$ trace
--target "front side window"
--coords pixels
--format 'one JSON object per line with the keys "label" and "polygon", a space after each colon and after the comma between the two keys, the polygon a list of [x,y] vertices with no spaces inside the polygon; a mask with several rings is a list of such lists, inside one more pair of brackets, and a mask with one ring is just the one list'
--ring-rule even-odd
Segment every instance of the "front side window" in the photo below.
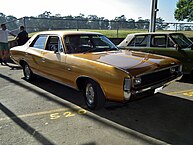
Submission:
{"label": "front side window", "polygon": [[171,38],[175,41],[176,45],[177,43],[179,47],[184,48],[192,47],[193,42],[190,42],[192,41],[188,39],[185,35],[181,34],[170,34]]}
{"label": "front side window", "polygon": [[32,47],[40,49],[44,49],[46,40],[47,40],[47,35],[40,35],[38,36],[37,36],[35,40],[33,41],[35,42],[31,42],[33,43],[29,46]]}
{"label": "front side window", "polygon": [[46,48],[45,49],[49,51],[58,51],[63,52],[63,48],[59,37],[57,36],[49,36],[46,46]]}
{"label": "front side window", "polygon": [[132,42],[128,44],[128,46],[141,47],[146,47],[148,44],[148,39],[147,35],[138,35],[140,36],[135,36],[135,38],[131,41]]}
{"label": "front side window", "polygon": [[109,51],[113,50],[117,50],[118,48],[106,37],[102,35],[93,35],[87,34],[89,35],[69,35],[64,38],[67,51],[67,53],[79,53],[94,52]]}

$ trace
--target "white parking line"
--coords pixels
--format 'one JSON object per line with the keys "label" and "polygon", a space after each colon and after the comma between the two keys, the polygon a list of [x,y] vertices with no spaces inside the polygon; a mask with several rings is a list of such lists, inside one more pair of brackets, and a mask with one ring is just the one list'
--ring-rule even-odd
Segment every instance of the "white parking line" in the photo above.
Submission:
{"label": "white parking line", "polygon": [[173,95],[178,94],[186,96],[191,97],[193,96],[193,90],[183,90],[183,91],[169,92],[165,94],[169,95]]}
{"label": "white parking line", "polygon": [[44,115],[56,112],[60,112],[68,110],[67,108],[59,108],[61,109],[50,110],[48,111],[38,112],[27,114],[22,115],[14,116],[10,118],[11,117],[0,118],[0,121],[13,119],[16,118],[21,118],[35,116]]}

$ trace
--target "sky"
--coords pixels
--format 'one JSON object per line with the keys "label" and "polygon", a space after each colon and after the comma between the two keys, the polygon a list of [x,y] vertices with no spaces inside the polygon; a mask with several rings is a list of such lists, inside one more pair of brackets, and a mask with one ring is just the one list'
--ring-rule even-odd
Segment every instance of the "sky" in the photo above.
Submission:
{"label": "sky", "polygon": [[[133,19],[138,20],[139,17],[142,17],[142,19],[150,19],[151,9],[151,1],[153,0],[4,0],[6,1],[0,0],[1,2],[0,14],[1,12],[7,16],[10,15],[16,16],[14,17],[19,18],[26,16],[37,16],[47,11],[51,12],[51,15],[61,14],[61,16],[66,16],[70,15],[74,16],[78,16],[80,13],[86,15],[84,16],[92,15],[96,15],[99,17],[104,17],[110,20],[114,19],[116,17],[123,15],[128,19],[132,18]],[[176,4],[178,0],[158,0],[158,7],[159,11],[157,13],[157,17],[161,17],[162,18],[167,22],[177,22],[174,18],[174,12],[176,8]]]}

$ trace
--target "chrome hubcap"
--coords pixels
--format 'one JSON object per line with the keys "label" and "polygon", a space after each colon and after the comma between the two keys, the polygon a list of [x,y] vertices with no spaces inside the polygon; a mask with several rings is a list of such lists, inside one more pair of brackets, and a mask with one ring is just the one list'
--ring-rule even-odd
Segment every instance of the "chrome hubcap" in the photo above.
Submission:
{"label": "chrome hubcap", "polygon": [[30,69],[28,65],[25,65],[25,73],[26,79],[29,79],[31,74]]}
{"label": "chrome hubcap", "polygon": [[87,84],[86,89],[86,98],[89,103],[90,104],[94,103],[94,90],[92,84]]}

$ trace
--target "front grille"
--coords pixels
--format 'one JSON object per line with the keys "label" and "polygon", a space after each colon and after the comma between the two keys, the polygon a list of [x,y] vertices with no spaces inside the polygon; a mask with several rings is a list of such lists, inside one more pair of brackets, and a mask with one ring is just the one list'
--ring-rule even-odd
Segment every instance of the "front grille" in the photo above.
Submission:
{"label": "front grille", "polygon": [[170,81],[172,77],[172,79],[174,79],[178,76],[179,70],[179,66],[174,66],[176,67],[172,67],[176,69],[175,70],[174,72],[171,72],[170,68],[165,69],[158,71],[147,74],[140,76],[141,78],[141,84],[139,85],[132,86],[136,89],[142,89],[156,84],[167,81],[167,80]]}

